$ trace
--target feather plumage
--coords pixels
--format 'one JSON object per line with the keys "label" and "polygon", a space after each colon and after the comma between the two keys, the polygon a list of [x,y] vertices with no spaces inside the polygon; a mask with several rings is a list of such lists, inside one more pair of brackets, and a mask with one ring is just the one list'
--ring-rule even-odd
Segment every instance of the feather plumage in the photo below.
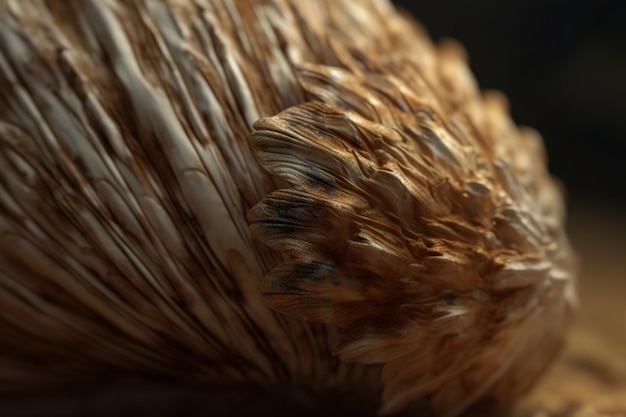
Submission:
{"label": "feather plumage", "polygon": [[384,1],[109,1],[91,0],[17,2],[0,1],[0,171],[0,386],[4,391],[57,386],[63,381],[88,382],[105,377],[145,377],[327,389],[334,388],[375,392],[384,384],[382,411],[392,412],[421,397],[431,395],[438,409],[454,415],[482,396],[508,401],[526,389],[558,349],[573,300],[572,257],[564,232],[562,198],[546,170],[541,140],[533,131],[517,128],[508,117],[505,100],[497,93],[480,94],[456,43],[434,46],[420,28]]}
{"label": "feather plumage", "polygon": [[[416,398],[434,394],[435,406],[453,416],[480,397],[496,392],[502,401],[519,395],[552,358],[558,345],[552,338],[568,317],[568,285],[562,278],[572,273],[573,265],[563,231],[554,226],[563,222],[559,191],[543,167],[537,168],[532,162],[544,158],[535,133],[513,127],[498,96],[483,96],[467,87],[463,104],[451,103],[433,87],[417,89],[389,71],[357,72],[337,67],[308,65],[299,73],[300,81],[312,100],[255,123],[252,138],[259,163],[292,187],[273,192],[249,213],[253,233],[272,248],[285,251],[291,258],[263,278],[264,301],[273,309],[306,320],[338,326],[342,330],[333,351],[343,360],[383,364],[384,412],[394,412]],[[518,363],[526,364],[524,380],[520,381]],[[437,85],[438,80],[422,79],[423,85]],[[476,116],[464,108],[473,106]]]}

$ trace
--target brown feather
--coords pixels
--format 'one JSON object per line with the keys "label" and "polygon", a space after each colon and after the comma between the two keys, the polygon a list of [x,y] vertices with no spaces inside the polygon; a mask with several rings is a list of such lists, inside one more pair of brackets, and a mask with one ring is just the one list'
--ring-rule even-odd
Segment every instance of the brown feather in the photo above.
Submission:
{"label": "brown feather", "polygon": [[421,28],[384,1],[217,0],[121,1],[76,0],[20,2],[0,1],[0,228],[0,388],[5,392],[60,386],[65,381],[93,383],[104,378],[155,378],[208,382],[383,392],[381,412],[395,412],[420,397],[431,397],[437,409],[453,416],[484,396],[507,402],[526,390],[558,350],[573,303],[573,257],[563,230],[563,200],[547,171],[540,137],[534,131],[514,126],[500,93],[480,93],[457,43],[432,44]]}
{"label": "brown feather", "polygon": [[[307,65],[298,75],[312,101],[288,109],[271,118],[256,122],[252,133],[257,159],[273,174],[288,182],[291,188],[273,192],[249,213],[253,233],[271,247],[283,250],[292,258],[264,278],[264,299],[271,308],[302,319],[338,326],[342,331],[333,351],[345,360],[385,364],[383,374],[384,391],[382,412],[395,412],[417,398],[432,394],[435,407],[453,416],[481,397],[493,395],[504,401],[519,394],[537,375],[551,359],[555,350],[554,325],[567,319],[572,285],[562,280],[574,270],[564,231],[553,226],[564,221],[557,188],[543,166],[533,166],[539,158],[536,137],[512,125],[498,96],[482,96],[457,73],[458,53],[444,45],[435,62],[442,72],[433,80],[419,73],[396,75],[392,70],[356,71],[338,67]],[[408,85],[421,77],[424,88],[420,91]],[[518,363],[530,363],[521,379]],[[515,379],[505,389],[501,380]]]}

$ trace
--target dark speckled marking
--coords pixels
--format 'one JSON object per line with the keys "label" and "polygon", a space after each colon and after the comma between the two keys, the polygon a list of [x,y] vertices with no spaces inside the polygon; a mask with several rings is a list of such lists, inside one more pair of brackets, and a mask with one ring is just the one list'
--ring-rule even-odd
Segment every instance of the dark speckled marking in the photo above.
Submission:
{"label": "dark speckled marking", "polygon": [[314,187],[321,187],[326,194],[335,194],[335,185],[329,181],[327,177],[321,174],[319,170],[313,167],[307,167],[307,174],[310,179],[307,184]]}
{"label": "dark speckled marking", "polygon": [[332,265],[326,262],[312,261],[308,261],[297,264],[294,269],[292,275],[298,278],[308,280],[317,280],[321,277],[326,274],[333,269]]}

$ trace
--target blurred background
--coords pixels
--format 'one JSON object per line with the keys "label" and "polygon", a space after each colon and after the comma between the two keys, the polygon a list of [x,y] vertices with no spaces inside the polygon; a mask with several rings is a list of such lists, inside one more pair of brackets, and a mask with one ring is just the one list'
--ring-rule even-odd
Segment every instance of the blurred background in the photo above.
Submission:
{"label": "blurred background", "polygon": [[534,127],[545,137],[552,172],[566,183],[571,204],[591,202],[626,208],[626,91],[626,2],[612,1],[521,0],[468,2],[459,0],[419,1],[395,0],[395,4],[407,10],[425,26],[434,40],[450,37],[460,41],[469,53],[471,67],[482,89],[499,89],[509,97],[513,117],[517,123]]}
{"label": "blurred background", "polygon": [[592,417],[607,416],[626,417],[626,247],[626,2],[608,1],[521,0],[469,2],[458,0],[419,1],[395,0],[395,4],[405,9],[422,23],[435,41],[449,37],[461,42],[467,49],[472,69],[482,89],[502,90],[510,99],[512,116],[517,123],[533,127],[542,133],[547,147],[551,172],[567,185],[570,237],[581,258],[580,309],[564,353],[542,382],[510,416],[559,416]]}

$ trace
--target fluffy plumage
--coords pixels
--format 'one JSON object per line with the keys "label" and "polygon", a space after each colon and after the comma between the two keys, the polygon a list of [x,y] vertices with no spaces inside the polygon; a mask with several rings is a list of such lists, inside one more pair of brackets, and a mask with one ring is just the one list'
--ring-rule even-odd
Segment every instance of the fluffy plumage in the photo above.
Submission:
{"label": "fluffy plumage", "polygon": [[508,117],[505,100],[496,93],[480,94],[468,69],[461,48],[451,42],[434,47],[420,28],[383,1],[125,1],[76,0],[64,2],[0,2],[0,224],[1,386],[4,390],[58,385],[60,381],[91,381],[105,376],[169,378],[197,381],[375,391],[383,384],[382,412],[395,412],[415,399],[431,395],[437,409],[452,416],[482,397],[508,402],[527,389],[558,350],[574,300],[572,254],[563,231],[564,211],[558,189],[546,170],[541,140],[534,131],[517,128]]}
{"label": "fluffy plumage", "polygon": [[342,360],[384,364],[384,412],[397,411],[411,400],[433,393],[435,406],[454,415],[485,394],[493,394],[505,401],[522,393],[555,355],[573,297],[569,280],[572,264],[561,226],[563,214],[557,189],[545,170],[540,143],[535,133],[514,127],[506,115],[503,100],[497,95],[482,96],[468,88],[463,94],[467,101],[456,109],[426,84],[406,82],[387,71],[374,73],[313,65],[305,67],[298,76],[313,101],[287,109],[274,117],[256,122],[252,137],[259,162],[292,186],[269,194],[249,215],[253,232],[274,249],[287,251],[291,259],[274,269],[263,281],[264,301],[274,309],[305,320],[335,325],[342,329],[333,350]]}

